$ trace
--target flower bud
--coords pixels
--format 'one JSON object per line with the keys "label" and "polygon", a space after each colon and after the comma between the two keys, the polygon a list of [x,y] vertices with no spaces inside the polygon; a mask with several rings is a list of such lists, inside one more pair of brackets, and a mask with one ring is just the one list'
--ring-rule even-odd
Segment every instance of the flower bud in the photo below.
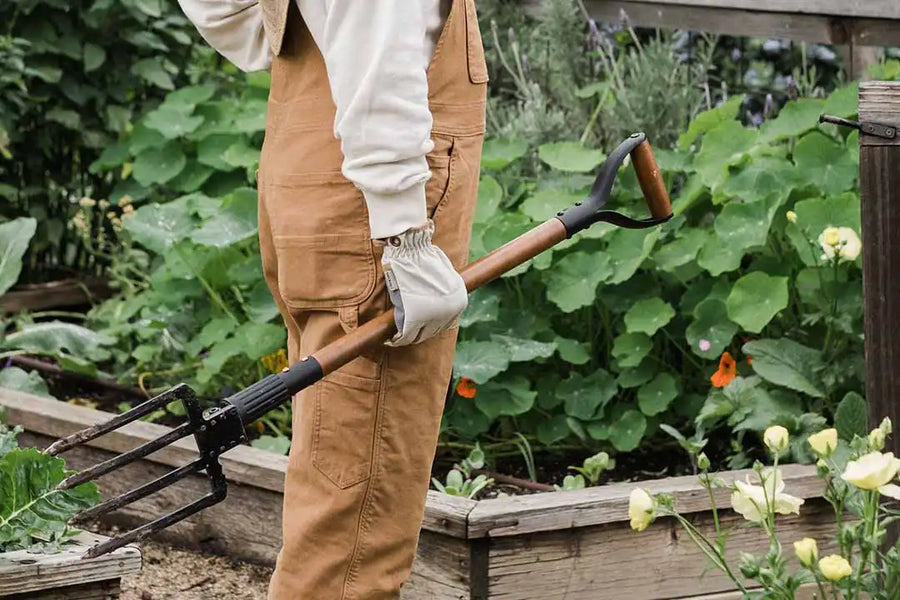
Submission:
{"label": "flower bud", "polygon": [[644,530],[656,519],[656,503],[653,498],[643,488],[635,488],[630,493],[628,510],[632,529],[639,532]]}
{"label": "flower bud", "polygon": [[710,461],[708,457],[705,453],[700,453],[697,459],[698,468],[702,471],[707,471],[710,467]]}
{"label": "flower bud", "polygon": [[789,434],[787,429],[782,426],[772,426],[765,430],[764,435],[764,441],[766,445],[773,454],[778,454],[784,451],[789,446]]}
{"label": "flower bud", "polygon": [[836,448],[838,443],[838,433],[836,429],[830,428],[809,436],[808,442],[814,452],[821,458],[826,458],[832,455]]}
{"label": "flower bud", "polygon": [[885,434],[880,428],[876,428],[869,433],[868,440],[871,449],[879,451],[883,449],[885,444]]}
{"label": "flower bud", "polygon": [[799,541],[795,541],[794,544],[795,553],[802,565],[808,568],[813,568],[818,559],[818,550],[816,541],[812,538],[806,537]]}
{"label": "flower bud", "polygon": [[786,212],[786,218],[789,222],[794,223],[796,223],[797,219],[797,215],[794,211],[790,210]]}
{"label": "flower bud", "polygon": [[816,464],[817,474],[820,478],[824,478],[828,476],[830,472],[830,468],[827,462],[823,459],[819,459]]}
{"label": "flower bud", "polygon": [[890,436],[892,433],[892,422],[889,417],[885,417],[879,426],[879,430],[880,428],[886,436]]}
{"label": "flower bud", "polygon": [[844,558],[838,555],[830,555],[823,558],[818,562],[819,568],[825,578],[831,581],[839,581],[847,577],[852,574],[853,570],[849,562]]}

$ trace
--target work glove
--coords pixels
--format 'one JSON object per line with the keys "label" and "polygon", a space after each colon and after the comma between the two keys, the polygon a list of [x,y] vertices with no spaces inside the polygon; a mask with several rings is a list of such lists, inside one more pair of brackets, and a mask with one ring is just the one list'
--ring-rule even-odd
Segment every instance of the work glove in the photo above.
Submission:
{"label": "work glove", "polygon": [[430,220],[422,226],[410,229],[399,235],[379,240],[384,249],[382,263],[387,289],[394,308],[394,315],[398,333],[386,345],[396,347],[419,343],[455,326],[457,317],[467,307],[468,299],[464,281],[441,249],[431,243],[435,224]]}

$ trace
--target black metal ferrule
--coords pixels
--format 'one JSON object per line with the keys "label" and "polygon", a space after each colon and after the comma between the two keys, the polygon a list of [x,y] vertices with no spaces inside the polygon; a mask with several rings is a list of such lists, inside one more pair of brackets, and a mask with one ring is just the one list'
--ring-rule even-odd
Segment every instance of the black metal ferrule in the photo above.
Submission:
{"label": "black metal ferrule", "polygon": [[317,360],[313,357],[309,356],[291,366],[287,371],[278,374],[284,383],[290,395],[293,395],[312,385],[320,380],[324,377],[323,369]]}
{"label": "black metal ferrule", "polygon": [[635,219],[614,211],[602,210],[608,201],[619,168],[630,153],[646,140],[645,133],[635,133],[621,143],[607,158],[600,168],[588,197],[567,210],[558,212],[556,216],[566,228],[568,238],[600,221],[606,221],[621,227],[636,229],[646,228],[657,225],[668,220],[655,218]]}

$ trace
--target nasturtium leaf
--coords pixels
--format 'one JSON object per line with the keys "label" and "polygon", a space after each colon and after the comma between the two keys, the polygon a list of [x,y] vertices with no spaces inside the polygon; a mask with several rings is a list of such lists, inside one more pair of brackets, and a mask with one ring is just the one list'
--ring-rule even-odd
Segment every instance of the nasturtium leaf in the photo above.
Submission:
{"label": "nasturtium leaf", "polygon": [[229,171],[235,168],[233,165],[226,161],[224,157],[227,150],[233,145],[241,141],[241,137],[233,134],[214,134],[206,137],[198,142],[197,149],[198,161],[201,163],[221,171]]}
{"label": "nasturtium leaf", "polygon": [[459,327],[465,328],[480,322],[487,322],[496,321],[499,315],[500,291],[496,288],[488,286],[479,288],[470,294],[467,307],[459,318]]}
{"label": "nasturtium leaf", "polygon": [[500,416],[514,416],[526,413],[533,408],[538,392],[532,390],[528,379],[524,377],[514,377],[509,379],[490,381],[478,387],[477,395],[474,399],[475,406],[492,420]]}
{"label": "nasturtium leaf", "polygon": [[814,131],[801,138],[794,148],[793,159],[799,170],[810,184],[814,185],[828,196],[853,189],[858,175],[858,168],[846,146],[838,143],[820,132]]}
{"label": "nasturtium leaf", "polygon": [[649,336],[643,333],[625,333],[618,336],[614,339],[613,347],[611,353],[616,359],[619,366],[624,368],[631,367],[637,367],[649,353],[652,348],[652,342]]}
{"label": "nasturtium leaf", "polygon": [[775,195],[782,203],[789,197],[794,188],[802,185],[805,181],[795,165],[783,157],[775,157],[761,156],[748,163],[746,167],[736,173],[731,174],[721,189],[717,198],[728,199],[739,198],[751,203],[758,202]]}
{"label": "nasturtium leaf", "polygon": [[464,439],[474,439],[490,429],[492,421],[470,401],[460,401],[455,403],[452,407],[448,409],[444,416],[442,424],[442,428],[451,430],[458,436]]}
{"label": "nasturtium leaf", "polygon": [[508,368],[509,364],[509,357],[505,343],[493,341],[480,341],[462,340],[457,346],[454,362],[454,370],[457,375],[467,377],[480,384],[485,383]]}
{"label": "nasturtium leaf", "polygon": [[753,357],[752,368],[761,377],[769,382],[802,392],[816,398],[825,398],[825,393],[820,386],[822,371],[825,367],[821,351],[813,349],[787,338],[763,339],[744,344],[742,352]]}
{"label": "nasturtium leaf", "polygon": [[96,174],[114,168],[118,168],[129,159],[130,155],[127,144],[121,142],[117,142],[106,147],[99,156],[89,167],[89,172]]}
{"label": "nasturtium leaf", "polygon": [[858,105],[859,83],[854,81],[836,90],[829,95],[822,110],[823,114],[831,115],[846,118],[854,118],[858,113]]}
{"label": "nasturtium leaf", "polygon": [[651,253],[660,234],[658,228],[645,230],[620,228],[612,231],[608,236],[609,242],[606,253],[609,257],[613,272],[607,283],[616,284],[621,283],[631,278]]}
{"label": "nasturtium leaf", "polygon": [[593,372],[586,378],[576,372],[560,383],[557,389],[557,394],[564,399],[565,413],[569,416],[586,421],[602,416],[602,411],[617,392],[617,385],[614,378],[604,369],[600,368]]}
{"label": "nasturtium leaf", "polygon": [[60,490],[55,488],[70,472],[65,470],[63,459],[46,455],[35,448],[13,449],[0,456],[0,552],[57,547],[70,533],[67,523],[75,514],[98,503],[101,497],[94,482],[85,483],[67,490]]}
{"label": "nasturtium leaf", "polygon": [[562,142],[545,143],[538,148],[538,158],[549,166],[559,171],[579,173],[591,172],[604,161],[605,155],[602,150],[585,148],[580,142],[568,141]]}
{"label": "nasturtium leaf", "polygon": [[556,345],[552,342],[542,342],[535,340],[523,338],[518,338],[505,335],[493,334],[490,341],[502,344],[505,352],[510,362],[523,362],[532,361],[539,358],[549,358],[556,350]]}
{"label": "nasturtium leaf", "polygon": [[848,392],[838,405],[835,411],[834,423],[840,437],[845,440],[851,441],[855,435],[862,437],[866,435],[868,431],[868,421],[867,404],[864,398],[855,392]]}
{"label": "nasturtium leaf", "polygon": [[802,98],[787,103],[778,114],[776,118],[763,124],[760,131],[760,142],[768,142],[798,136],[817,127],[819,117],[822,113],[825,102],[820,99]]}
{"label": "nasturtium leaf", "polygon": [[627,389],[638,387],[652,380],[656,374],[657,370],[657,366],[651,358],[646,358],[636,367],[632,367],[622,368],[617,378],[617,384],[621,387]]}
{"label": "nasturtium leaf", "polygon": [[228,147],[222,157],[224,161],[233,167],[238,168],[250,168],[254,167],[259,163],[260,155],[260,149],[252,146],[243,141],[239,141]]}
{"label": "nasturtium leaf", "polygon": [[87,42],[83,48],[83,62],[85,74],[97,69],[106,61],[106,52],[104,48],[95,44]]}
{"label": "nasturtium leaf", "polygon": [[696,355],[706,359],[717,359],[730,344],[739,327],[728,318],[725,303],[718,299],[710,298],[700,302],[693,310],[694,319],[686,330],[685,335],[691,350]]}
{"label": "nasturtium leaf", "polygon": [[175,201],[164,204],[151,204],[145,205],[135,211],[132,216],[124,221],[124,227],[138,243],[159,254],[176,243],[188,237],[194,228],[196,222],[189,210],[186,202]]}
{"label": "nasturtium leaf", "polygon": [[497,180],[493,176],[486,175],[480,178],[476,207],[474,217],[474,221],[480,223],[487,223],[492,218],[499,208],[503,197],[503,189]]}
{"label": "nasturtium leaf", "polygon": [[610,263],[610,255],[605,253],[592,254],[580,251],[576,251],[563,257],[552,268],[543,275],[547,288],[547,299],[564,312],[572,312],[584,306],[592,305],[596,297],[596,290],[598,285],[612,275],[613,269]]}
{"label": "nasturtium leaf", "polygon": [[739,269],[745,251],[739,247],[729,245],[722,241],[716,233],[707,238],[697,257],[697,262],[699,266],[709,272],[712,276],[716,277],[724,273]]}
{"label": "nasturtium leaf", "polygon": [[727,171],[728,167],[739,162],[757,141],[758,133],[743,126],[739,121],[731,120],[723,122],[707,133],[704,137],[700,152],[695,156],[694,167],[704,183],[714,190],[724,183],[727,177]]}
{"label": "nasturtium leaf", "polygon": [[527,143],[523,141],[495,138],[485,140],[483,147],[481,164],[484,168],[492,170],[499,170],[504,168],[509,164],[525,155],[528,149]]}
{"label": "nasturtium leaf", "polygon": [[255,448],[282,455],[287,455],[289,451],[291,443],[290,439],[283,435],[274,436],[272,435],[263,435],[258,438],[251,441],[250,445]]}
{"label": "nasturtium leaf", "polygon": [[45,397],[53,397],[49,392],[47,384],[37,371],[28,372],[18,367],[11,366],[0,370],[0,388],[5,388]]}
{"label": "nasturtium leaf", "polygon": [[709,235],[708,229],[686,229],[679,232],[679,237],[659,247],[652,255],[653,260],[659,268],[665,271],[670,271],[694,261]]}
{"label": "nasturtium leaf", "polygon": [[519,210],[535,222],[542,222],[552,217],[562,210],[568,209],[577,201],[583,200],[583,195],[574,193],[562,187],[544,187],[536,191],[521,204]]}
{"label": "nasturtium leaf", "polygon": [[590,360],[589,347],[586,343],[567,338],[558,337],[554,340],[560,357],[568,363],[578,365],[586,364]]}
{"label": "nasturtium leaf", "polygon": [[175,139],[186,135],[196,130],[203,122],[203,117],[190,115],[190,106],[186,110],[180,106],[168,106],[164,105],[147,114],[143,122],[147,127],[160,133],[167,139]]}
{"label": "nasturtium leaf", "polygon": [[128,149],[132,155],[138,155],[148,149],[161,147],[167,143],[166,138],[159,132],[146,126],[142,121],[135,125],[130,137],[127,138],[128,144]]}
{"label": "nasturtium leaf", "polygon": [[168,186],[178,191],[188,193],[198,191],[211,176],[215,171],[213,168],[195,161],[189,161],[184,169],[174,178],[167,183]]}
{"label": "nasturtium leaf", "polygon": [[752,248],[766,245],[768,234],[775,213],[771,208],[776,200],[773,198],[771,202],[764,201],[747,204],[736,202],[731,202],[725,205],[715,220],[715,232],[720,242],[725,246],[732,249],[734,253],[743,252]]}
{"label": "nasturtium leaf", "polygon": [[78,130],[81,126],[81,119],[80,114],[72,110],[58,108],[54,108],[46,112],[44,118],[48,121],[52,121],[60,124],[71,130]]}
{"label": "nasturtium leaf", "polygon": [[740,278],[734,285],[726,302],[726,306],[729,318],[749,332],[758,333],[782,310],[787,307],[789,298],[788,289],[788,279],[784,277],[774,277],[760,271],[754,271]]}
{"label": "nasturtium leaf", "polygon": [[569,436],[571,431],[566,415],[562,414],[557,414],[548,419],[544,419],[539,422],[537,429],[537,437],[539,442],[544,445],[549,446],[564,439]]}
{"label": "nasturtium leaf", "polygon": [[861,221],[860,202],[858,194],[850,192],[832,196],[802,200],[797,202],[794,208],[797,218],[795,223],[788,223],[785,230],[803,262],[809,266],[815,266],[821,263],[820,257],[822,253],[818,240],[819,235],[828,227],[849,227],[859,234]]}
{"label": "nasturtium leaf", "polygon": [[700,113],[694,118],[690,124],[687,132],[680,135],[678,142],[678,147],[682,150],[688,150],[693,142],[700,136],[713,129],[722,123],[735,120],[738,115],[738,111],[744,100],[744,95],[736,95],[731,97],[728,101],[719,106]]}
{"label": "nasturtium leaf", "polygon": [[673,150],[659,149],[654,149],[658,165],[662,171],[667,173],[682,172],[687,172],[692,170],[691,164],[693,157],[690,153],[681,151],[677,149]]}
{"label": "nasturtium leaf", "polygon": [[643,414],[647,416],[653,416],[665,412],[678,394],[678,387],[677,382],[673,376],[667,373],[660,373],[652,380],[639,388],[637,394],[638,404]]}
{"label": "nasturtium leaf", "polygon": [[247,100],[239,104],[237,112],[233,116],[233,123],[229,131],[247,134],[253,134],[265,131],[267,110],[267,104],[265,100]]}
{"label": "nasturtium leaf", "polygon": [[620,417],[618,421],[611,426],[609,432],[609,440],[615,449],[621,452],[629,452],[635,450],[639,445],[646,431],[647,423],[645,416],[640,412],[636,410],[628,410]]}
{"label": "nasturtium leaf", "polygon": [[5,223],[0,224],[0,297],[16,283],[20,275],[23,264],[23,257],[31,240],[36,232],[37,220],[33,218],[20,217]]}
{"label": "nasturtium leaf", "polygon": [[170,74],[164,68],[160,58],[147,58],[138,61],[132,65],[131,72],[148,82],[160,88],[167,90],[173,90],[175,86]]}
{"label": "nasturtium leaf", "polygon": [[626,330],[631,333],[644,333],[650,336],[670,322],[675,315],[675,310],[670,304],[659,298],[648,298],[636,302],[624,315]]}
{"label": "nasturtium leaf", "polygon": [[173,140],[161,147],[148,149],[138,155],[133,166],[133,178],[144,187],[149,187],[155,184],[164,184],[176,177],[184,168],[188,161],[179,143]]}
{"label": "nasturtium leaf", "polygon": [[204,84],[184,87],[168,94],[165,99],[163,106],[172,108],[179,107],[193,109],[196,105],[206,101],[213,97],[215,93],[215,86]]}

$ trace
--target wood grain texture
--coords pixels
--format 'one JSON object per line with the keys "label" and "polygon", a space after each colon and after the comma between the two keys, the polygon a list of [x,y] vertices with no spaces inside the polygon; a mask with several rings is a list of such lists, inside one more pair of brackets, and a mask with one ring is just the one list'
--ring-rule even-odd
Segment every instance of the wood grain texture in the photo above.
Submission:
{"label": "wood grain texture", "polygon": [[121,593],[121,585],[119,579],[109,580],[72,586],[60,589],[28,592],[23,594],[15,594],[11,596],[0,596],[5,600],[115,600],[119,598]]}
{"label": "wood grain texture", "polygon": [[[692,7],[698,9],[723,8],[764,12],[800,14],[827,15],[845,17],[862,17],[888,19],[900,19],[900,4],[893,0],[653,0],[659,5]],[[641,0],[625,0],[630,4],[638,4]],[[603,1],[601,0],[591,0],[591,3]]]}
{"label": "wood grain texture", "polygon": [[[619,22],[623,12],[635,26],[674,28],[741,36],[775,37],[821,43],[842,44],[854,43],[866,46],[886,46],[900,43],[900,29],[894,17],[877,18],[844,16],[836,17],[821,13],[808,13],[767,11],[754,3],[734,5],[718,2],[701,7],[685,2],[625,0],[586,0],[585,5],[592,18],[604,22]],[[535,0],[523,0],[528,11],[540,15],[539,3]]]}
{"label": "wood grain texture", "polygon": [[93,277],[83,280],[70,279],[39,284],[33,284],[18,286],[0,296],[0,313],[14,313],[24,310],[35,311],[89,304],[92,300],[96,301],[111,296],[111,290],[105,281]]}
{"label": "wood grain texture", "polygon": [[[864,315],[865,324],[866,392],[868,402],[870,426],[875,426],[885,417],[890,417],[894,423],[900,422],[900,374],[895,366],[900,358],[900,136],[891,141],[863,134],[860,138],[860,188],[861,194]],[[900,83],[871,82],[860,85],[860,121],[892,125],[900,130]],[[894,452],[900,454],[900,436],[895,435],[889,441]]]}
{"label": "wood grain texture", "polygon": [[[10,423],[22,425],[26,430],[44,436],[38,447],[45,447],[58,438],[109,419],[112,414],[6,389],[0,388],[0,408],[5,408]],[[256,490],[273,492],[280,500],[287,463],[287,457],[246,446],[238,446],[219,458],[230,484],[226,504],[233,501],[234,494],[243,486]],[[463,498],[456,498],[429,491],[423,528],[462,538],[466,537],[466,516],[475,503]],[[80,460],[76,468],[84,468],[100,460],[128,450],[168,432],[170,428],[161,425],[137,421],[90,442],[90,448],[101,451],[89,460]],[[193,439],[183,439],[151,455],[137,464],[141,466],[130,480],[130,486],[149,481],[151,472],[158,477],[172,468],[182,466],[196,459],[197,449]],[[191,491],[198,493],[209,488],[203,487],[205,479],[198,477]],[[62,455],[68,460],[74,450]],[[111,480],[116,478],[112,475],[105,478]],[[122,492],[128,489],[116,486]]]}
{"label": "wood grain texture", "polygon": [[[632,489],[639,485],[652,493],[667,492],[674,495],[678,510],[685,514],[709,510],[709,501],[706,491],[693,475],[642,482],[638,484],[614,484],[562,493],[551,493],[509,497],[479,502],[469,514],[469,538],[486,536],[495,537],[515,536],[534,532],[571,529],[608,523],[627,521],[628,498]],[[813,498],[822,495],[823,485],[816,475],[814,467],[797,465],[786,465],[783,469],[784,481],[790,494],[803,498]],[[753,471],[744,470],[719,474],[728,484],[735,479],[743,479]],[[729,491],[721,488],[716,494],[717,506],[729,507]]]}
{"label": "wood grain texture", "polygon": [[[700,552],[672,519],[660,519],[644,532],[635,534],[626,523],[613,523],[564,531],[555,531],[491,540],[488,599],[493,600],[594,600],[601,599],[668,600],[735,591],[734,585],[725,576],[711,569]],[[778,517],[779,537],[788,549],[792,541],[808,536],[823,540],[833,535],[834,519],[830,507],[821,503],[803,505],[800,517]],[[764,554],[768,548],[768,539],[760,528],[747,527],[743,519],[729,512],[723,515],[723,526],[731,531],[728,544],[730,564],[737,565],[739,550]],[[714,537],[711,515],[707,514],[692,519],[700,530]],[[834,550],[823,543],[820,550],[824,555]],[[741,596],[722,596],[729,599]]]}
{"label": "wood grain texture", "polygon": [[[745,596],[739,592],[725,592],[710,595],[706,595],[690,598],[690,600],[744,600]],[[795,600],[828,600],[817,597],[818,590],[815,585],[804,585],[797,591]]]}
{"label": "wood grain texture", "polygon": [[103,556],[86,560],[82,559],[82,554],[93,545],[108,538],[83,531],[69,543],[65,545],[60,553],[52,554],[33,554],[26,551],[17,551],[0,554],[0,597],[16,594],[31,594],[35,592],[108,580],[119,580],[122,576],[140,571],[142,559],[139,547],[130,545]]}

